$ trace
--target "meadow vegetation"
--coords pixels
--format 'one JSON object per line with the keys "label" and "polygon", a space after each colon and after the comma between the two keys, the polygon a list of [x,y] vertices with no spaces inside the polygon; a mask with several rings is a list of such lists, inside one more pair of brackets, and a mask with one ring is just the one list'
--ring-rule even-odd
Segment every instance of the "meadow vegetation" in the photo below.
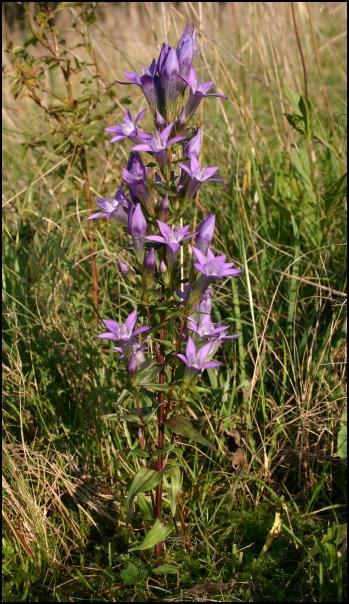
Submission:
{"label": "meadow vegetation", "polygon": [[[19,3],[4,3],[3,62],[3,440],[3,601],[164,601],[345,602],[346,514],[346,419],[345,396],[346,337],[345,3],[102,3]],[[139,91],[115,84],[125,70],[139,70],[157,56],[162,40],[176,41],[187,23],[195,23],[199,36],[199,73],[217,83],[229,100],[214,100],[201,107],[198,116],[205,123],[202,164],[219,166],[225,185],[203,187],[188,214],[197,225],[207,212],[215,211],[217,248],[244,269],[241,278],[222,283],[213,314],[242,335],[225,346],[222,358],[227,366],[204,377],[204,389],[186,404],[188,416],[214,448],[178,436],[184,480],[179,498],[182,520],[167,541],[163,565],[155,571],[152,550],[129,552],[152,522],[148,495],[139,494],[133,507],[132,532],[127,525],[126,489],[143,462],[137,443],[137,424],[128,421],[125,405],[125,371],[113,353],[97,339],[102,318],[128,312],[133,285],[117,272],[116,260],[127,244],[120,225],[112,220],[93,225],[85,220],[95,207],[95,198],[116,191],[127,156],[127,146],[109,144],[104,128],[118,122],[127,107],[134,113],[145,106]]]}

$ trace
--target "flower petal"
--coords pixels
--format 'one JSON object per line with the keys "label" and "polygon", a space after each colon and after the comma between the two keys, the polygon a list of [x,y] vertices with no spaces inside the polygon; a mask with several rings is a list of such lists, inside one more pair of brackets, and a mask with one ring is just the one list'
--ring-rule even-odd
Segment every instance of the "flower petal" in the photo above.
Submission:
{"label": "flower petal", "polygon": [[153,328],[150,326],[143,326],[134,330],[132,333],[133,336],[136,336],[144,332],[151,330]]}
{"label": "flower petal", "polygon": [[138,313],[136,309],[128,316],[128,317],[125,322],[125,328],[126,326],[129,331],[131,333],[132,333],[134,328],[137,321],[137,317]]}
{"label": "flower petal", "polygon": [[184,362],[186,366],[190,366],[189,365],[187,358],[182,354],[177,354],[177,357]]}
{"label": "flower petal", "polygon": [[109,330],[117,335],[119,331],[120,327],[120,325],[118,322],[111,320],[102,320],[103,323]]}
{"label": "flower petal", "polygon": [[186,347],[186,355],[188,360],[191,358],[195,357],[196,353],[196,347],[194,342],[190,335],[188,338],[188,339]]}

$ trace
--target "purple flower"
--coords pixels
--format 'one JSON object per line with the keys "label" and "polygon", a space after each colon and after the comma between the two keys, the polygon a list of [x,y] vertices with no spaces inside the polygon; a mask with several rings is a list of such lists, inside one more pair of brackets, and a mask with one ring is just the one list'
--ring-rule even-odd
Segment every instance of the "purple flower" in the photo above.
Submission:
{"label": "purple flower", "polygon": [[191,67],[187,78],[182,78],[185,83],[189,86],[190,90],[190,94],[184,109],[179,119],[180,123],[184,124],[196,111],[202,99],[206,97],[213,97],[226,98],[223,94],[219,93],[209,93],[209,91],[213,85],[213,81],[205,82],[197,80],[196,72],[193,67]]}
{"label": "purple flower", "polygon": [[149,67],[139,74],[135,72],[124,72],[124,76],[130,81],[126,82],[118,81],[119,83],[128,85],[133,84],[137,85],[141,88],[150,108],[155,116],[157,109],[162,114],[163,107],[160,107],[161,103],[159,101],[159,93],[158,91],[159,87],[157,71],[157,62],[154,58]]}
{"label": "purple flower", "polygon": [[158,220],[157,222],[162,236],[156,235],[147,236],[146,239],[152,241],[165,244],[167,247],[167,259],[169,266],[172,266],[179,252],[180,248],[180,244],[185,240],[193,236],[194,235],[188,232],[190,225],[177,229],[168,225],[162,221]]}
{"label": "purple flower", "polygon": [[179,68],[179,74],[181,78],[178,83],[178,87],[180,91],[184,90],[186,86],[185,80],[188,76],[191,68],[195,50],[195,33],[193,25],[186,25],[184,32],[177,45],[176,51],[178,60]]}
{"label": "purple flower", "polygon": [[129,265],[121,260],[119,259],[117,259],[116,263],[119,270],[122,275],[128,275],[131,269]]}
{"label": "purple flower", "polygon": [[241,273],[241,269],[233,268],[235,263],[226,263],[226,255],[221,255],[215,256],[211,250],[209,249],[206,256],[199,250],[193,247],[193,252],[197,260],[194,264],[195,269],[201,274],[199,279],[195,285],[194,289],[197,291],[204,291],[211,282],[218,279],[223,279],[230,276],[235,277],[239,276]]}
{"label": "purple flower", "polygon": [[167,148],[173,144],[183,140],[186,137],[182,136],[176,136],[172,138],[169,138],[173,125],[171,122],[165,129],[160,132],[158,131],[149,139],[144,142],[140,144],[135,145],[132,149],[134,151],[145,151],[153,155],[155,155],[161,169],[168,163],[168,159]]}
{"label": "purple flower", "polygon": [[142,110],[133,121],[130,112],[127,110],[124,115],[124,121],[120,124],[106,128],[106,131],[111,133],[115,135],[110,141],[109,143],[118,142],[126,138],[131,138],[137,141],[145,139],[150,137],[151,135],[144,132],[139,131],[137,128],[137,124],[143,116],[146,113],[147,109]]}
{"label": "purple flower", "polygon": [[[136,336],[146,331],[148,331],[152,328],[149,326],[143,326],[135,329],[138,314],[137,310],[133,310],[126,320],[124,324],[122,324],[112,320],[103,320],[103,324],[109,331],[98,335],[98,338],[102,339],[106,339],[115,340],[121,343],[121,345],[129,344]],[[124,348],[122,348],[123,353],[125,354]]]}
{"label": "purple flower", "polygon": [[220,341],[236,339],[238,336],[238,334],[231,335],[227,335],[227,333],[229,326],[218,324],[214,325],[209,314],[204,314],[197,323],[193,317],[188,317],[188,329],[193,332],[197,334],[199,337],[204,339],[207,338],[215,339]]}
{"label": "purple flower", "polygon": [[[133,374],[137,372],[139,368],[145,360],[145,357],[143,352],[144,348],[144,345],[140,344],[139,345],[136,341],[131,343],[131,354],[130,354],[127,366],[127,370],[129,374]],[[116,350],[116,346],[114,349]]]}
{"label": "purple flower", "polygon": [[184,187],[186,192],[189,196],[194,197],[203,182],[207,181],[212,182],[223,182],[222,179],[212,178],[212,177],[217,171],[219,167],[209,167],[205,168],[201,167],[196,157],[193,154],[190,159],[186,163],[182,162],[177,165],[189,175],[189,180]]}
{"label": "purple flower", "polygon": [[168,219],[169,215],[169,206],[170,204],[168,195],[166,194],[164,198],[162,200],[159,207],[160,211],[160,217],[161,217],[163,221]]}
{"label": "purple flower", "polygon": [[215,214],[209,214],[203,221],[199,227],[197,236],[195,240],[195,245],[196,249],[200,250],[202,253],[206,255],[213,238],[215,225]]}
{"label": "purple flower", "polygon": [[202,129],[200,128],[197,132],[195,136],[190,140],[188,142],[184,147],[184,156],[190,159],[193,156],[197,158],[200,152],[202,140]]}
{"label": "purple flower", "polygon": [[201,372],[205,369],[221,366],[222,364],[221,362],[215,361],[210,360],[211,350],[211,344],[210,342],[206,344],[199,349],[196,349],[196,345],[190,335],[186,345],[186,355],[180,354],[176,355],[184,362],[188,369],[195,373]]}
{"label": "purple flower", "polygon": [[132,237],[134,247],[137,259],[141,263],[143,262],[144,252],[144,244],[145,234],[147,229],[147,225],[146,220],[142,212],[141,205],[139,204],[135,204],[137,205],[129,210],[128,224],[128,228],[129,232]]}
{"label": "purple flower", "polygon": [[121,343],[121,346],[113,347],[113,350],[119,353],[119,359],[126,359],[127,363],[127,370],[130,375],[135,374],[139,368],[145,360],[145,356],[143,352],[144,348],[144,343],[139,344],[135,338],[131,338],[129,341]]}
{"label": "purple flower", "polygon": [[127,183],[130,193],[132,201],[136,203],[139,201],[146,204],[149,194],[146,184],[146,176],[147,172],[138,152],[131,152],[128,162],[127,167],[122,170],[122,174],[123,180]]}
{"label": "purple flower", "polygon": [[128,222],[128,213],[129,201],[127,197],[123,194],[122,186],[117,191],[114,198],[110,197],[104,198],[100,198],[96,200],[97,204],[103,211],[95,213],[88,217],[88,220],[94,220],[98,218],[105,218],[110,219],[114,218],[116,219],[126,226]]}
{"label": "purple flower", "polygon": [[146,252],[144,260],[144,268],[145,268],[147,272],[154,273],[156,266],[156,257],[155,252],[153,248],[152,248]]}
{"label": "purple flower", "polygon": [[183,290],[176,288],[175,291],[176,293],[181,299],[184,304],[187,304],[188,301],[191,293],[192,293],[192,288],[188,282],[183,285]]}
{"label": "purple flower", "polygon": [[174,101],[175,101],[177,94],[179,75],[179,65],[176,50],[167,44],[163,44],[160,53],[157,66],[158,66],[159,78],[160,85],[165,105],[167,115],[171,114]]}
{"label": "purple flower", "polygon": [[206,256],[199,250],[193,246],[193,252],[197,260],[194,264],[195,269],[204,275],[213,279],[220,278],[224,278],[230,276],[239,276],[242,270],[233,268],[235,266],[233,262],[225,263],[226,255],[215,256],[211,250],[209,249]]}

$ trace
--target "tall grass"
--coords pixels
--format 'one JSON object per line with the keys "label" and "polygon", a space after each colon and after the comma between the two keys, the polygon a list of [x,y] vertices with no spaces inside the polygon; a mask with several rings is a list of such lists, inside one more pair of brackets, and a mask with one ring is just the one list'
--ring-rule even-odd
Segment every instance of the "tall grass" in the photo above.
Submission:
{"label": "tall grass", "polygon": [[[344,3],[297,3],[282,3],[96,3],[60,3],[55,19],[56,47],[76,69],[69,81],[76,104],[73,112],[67,112],[68,88],[60,69],[47,65],[47,50],[28,27],[39,5],[27,2],[29,14],[24,20],[24,3],[19,3],[19,20],[11,22],[10,3],[5,3],[3,128],[4,132],[3,257],[4,497],[4,601],[121,601],[134,600],[299,601],[343,601],[345,542],[345,475],[344,446],[346,265],[345,248],[345,7]],[[241,281],[222,285],[215,315],[242,335],[224,351],[226,369],[210,374],[201,400],[188,401],[188,413],[215,445],[214,452],[182,442],[185,480],[180,500],[185,532],[178,526],[165,554],[172,573],[148,582],[151,563],[144,555],[127,553],[132,540],[126,526],[125,494],[127,485],[143,461],[136,455],[137,426],[125,421],[124,373],[117,361],[96,339],[100,317],[116,314],[127,304],[127,285],[116,272],[115,258],[126,251],[121,229],[109,222],[92,233],[85,220],[94,197],[116,190],[127,147],[107,144],[103,128],[117,122],[130,101],[139,109],[141,95],[114,83],[125,69],[138,69],[150,62],[164,39],[174,41],[187,22],[194,22],[199,32],[200,74],[216,82],[229,99],[204,105],[201,117],[206,123],[202,163],[220,165],[225,186],[202,188],[191,215],[198,222],[206,211],[216,212],[219,247],[245,269]],[[138,495],[133,522],[139,532],[150,518],[148,497]]]}

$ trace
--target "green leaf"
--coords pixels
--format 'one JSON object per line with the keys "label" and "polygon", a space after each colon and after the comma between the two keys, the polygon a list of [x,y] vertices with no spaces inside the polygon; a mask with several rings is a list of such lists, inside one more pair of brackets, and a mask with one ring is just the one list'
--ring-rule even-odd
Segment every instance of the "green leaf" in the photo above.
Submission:
{"label": "green leaf", "polygon": [[143,520],[148,522],[152,521],[154,517],[151,503],[147,498],[146,496],[141,493],[140,492],[137,496],[136,502],[141,511]]}
{"label": "green leaf", "polygon": [[347,416],[346,409],[344,409],[341,420],[341,426],[337,436],[337,453],[340,458],[344,460],[347,459]]}
{"label": "green leaf", "polygon": [[149,572],[147,569],[137,567],[134,563],[130,563],[125,569],[121,571],[120,576],[125,585],[132,585],[140,583],[144,581],[147,576]]}
{"label": "green leaf", "polygon": [[305,128],[305,134],[307,138],[310,138],[311,134],[312,109],[312,105],[311,105],[310,101],[301,96],[299,102],[298,107],[301,112]]}
{"label": "green leaf", "polygon": [[162,479],[162,473],[158,471],[142,467],[136,474],[129,488],[128,495],[127,503],[128,515],[130,514],[130,510],[132,502],[135,496],[139,493],[148,491],[154,489]]}
{"label": "green leaf", "polygon": [[294,110],[298,110],[300,98],[300,95],[293,90],[287,87],[285,87],[285,95],[290,104]]}
{"label": "green leaf", "polygon": [[192,426],[191,422],[182,416],[172,416],[164,423],[169,429],[177,434],[198,442],[208,447],[212,450],[213,448],[212,444],[205,438]]}
{"label": "green leaf", "polygon": [[143,541],[140,545],[129,548],[129,552],[138,550],[142,550],[149,549],[153,547],[159,543],[163,542],[173,530],[173,526],[165,525],[157,519],[153,527],[149,531],[146,535]]}
{"label": "green leaf", "polygon": [[166,563],[152,569],[152,573],[159,575],[174,574],[178,574],[178,569],[175,567]]}
{"label": "green leaf", "polygon": [[173,466],[175,467],[168,468],[165,473],[164,478],[165,487],[167,492],[172,515],[174,518],[176,513],[177,507],[177,497],[181,490],[182,486],[182,474],[179,466]]}

